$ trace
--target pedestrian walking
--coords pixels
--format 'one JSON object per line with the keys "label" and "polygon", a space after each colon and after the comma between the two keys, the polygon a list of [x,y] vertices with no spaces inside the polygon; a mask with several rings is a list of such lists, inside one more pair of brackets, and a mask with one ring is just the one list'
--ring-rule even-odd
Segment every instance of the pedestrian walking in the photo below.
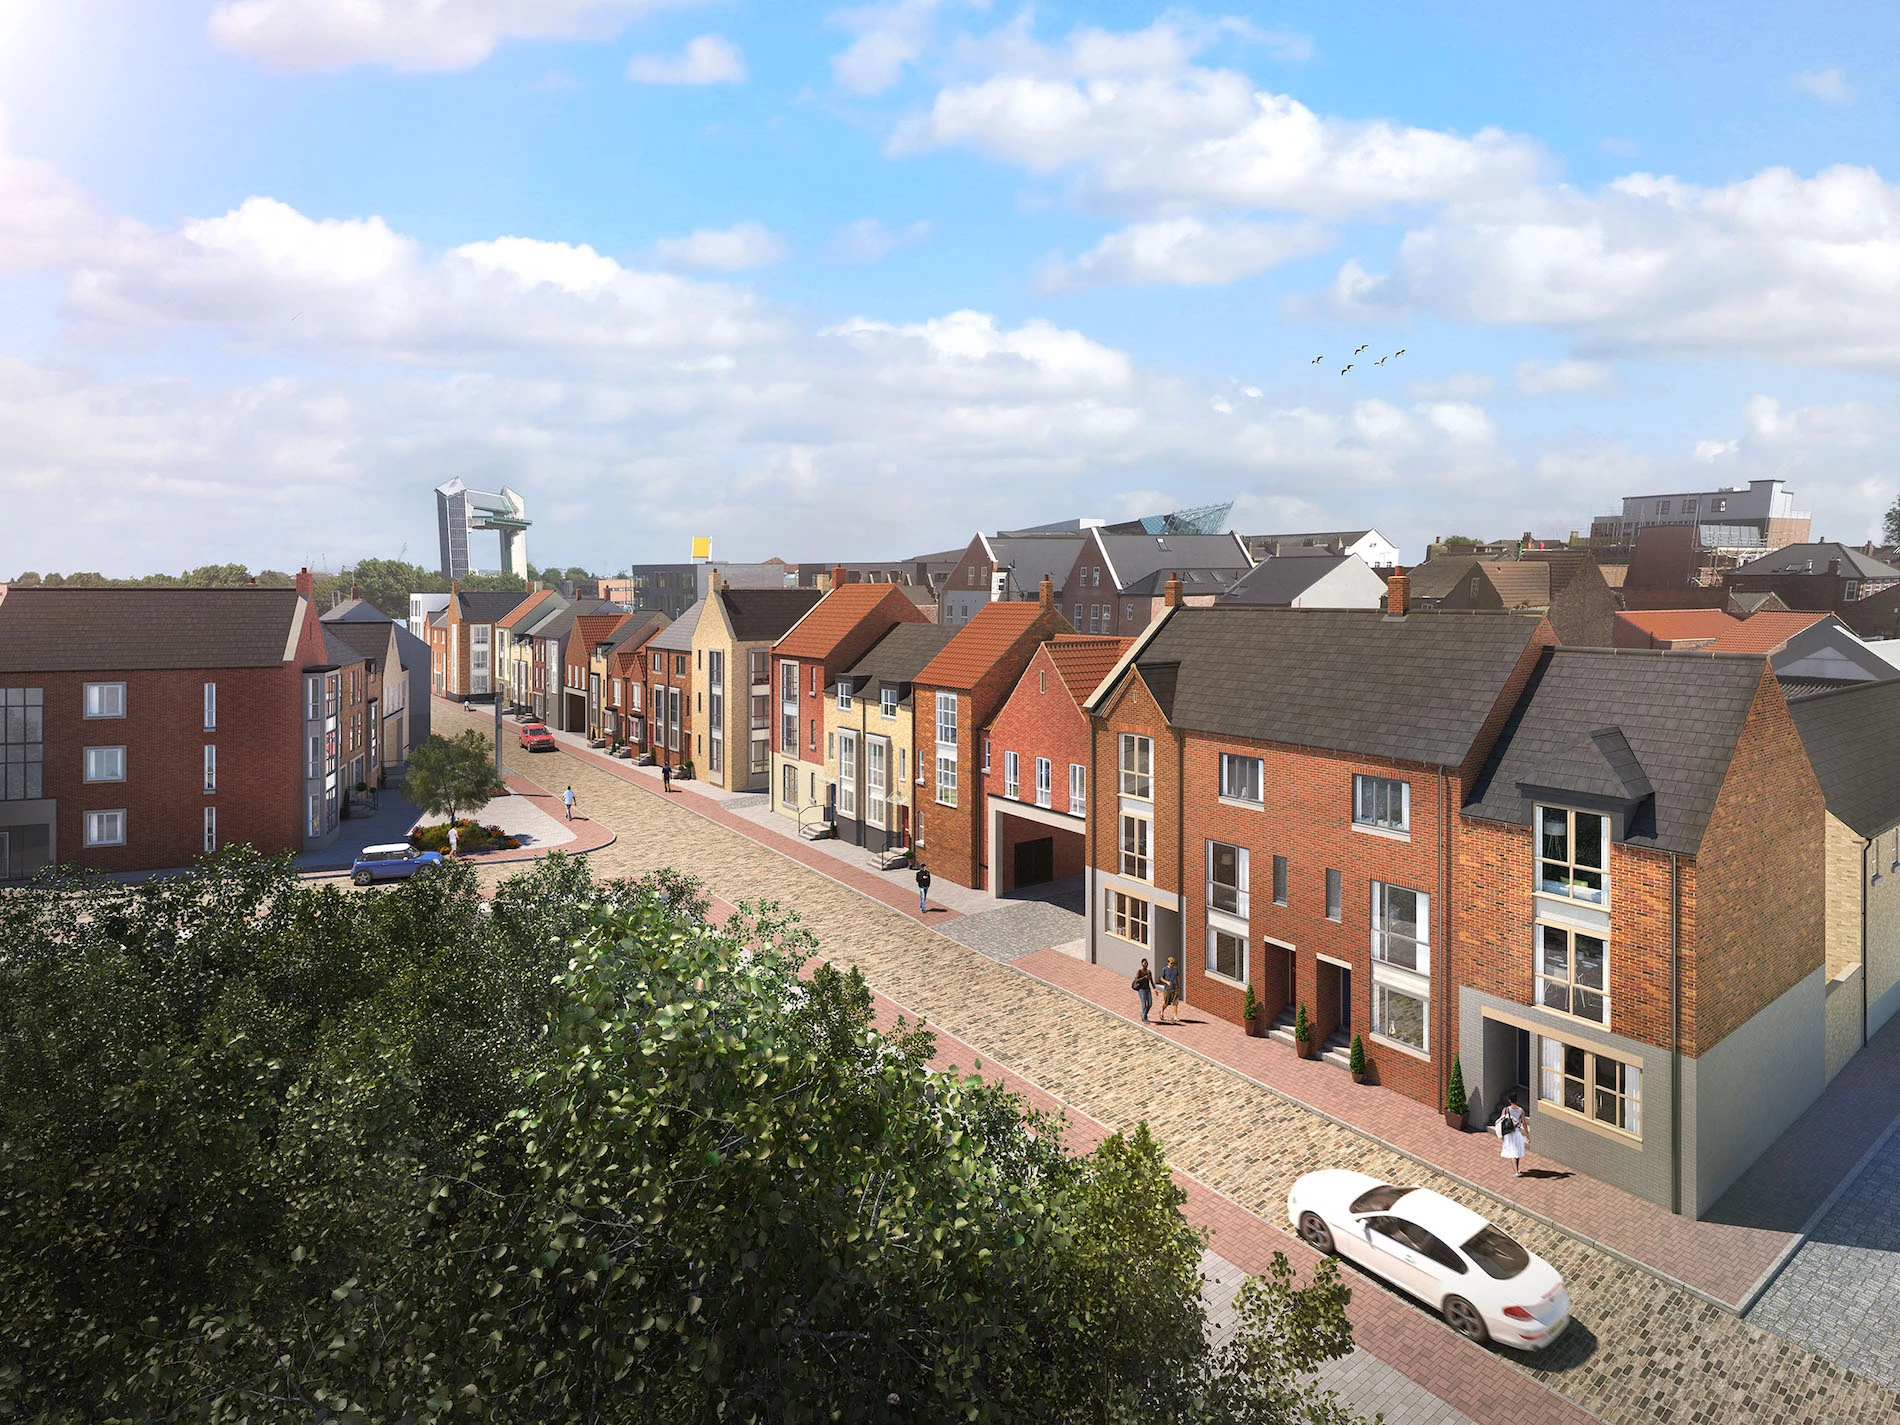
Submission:
{"label": "pedestrian walking", "polygon": [[459,840],[458,829],[453,820],[448,826],[448,839],[449,854],[452,859],[458,855]]}
{"label": "pedestrian walking", "polygon": [[[1163,1004],[1161,1022],[1179,1024],[1179,1007],[1182,990],[1182,973],[1175,957],[1170,956],[1160,978],[1163,986]],[[1169,1009],[1173,1010],[1173,1020],[1168,1020]]]}
{"label": "pedestrian walking", "polygon": [[672,770],[670,762],[662,764],[663,791],[670,795],[672,788]]}
{"label": "pedestrian walking", "polygon": [[932,878],[928,868],[920,864],[916,870],[915,880],[919,890],[920,908],[920,914],[926,914],[928,909],[927,901],[928,893]]}
{"label": "pedestrian walking", "polygon": [[1496,1123],[1496,1131],[1501,1143],[1501,1157],[1513,1161],[1515,1177],[1523,1177],[1523,1159],[1526,1153],[1528,1133],[1527,1115],[1518,1102],[1516,1092],[1510,1092],[1507,1102]]}
{"label": "pedestrian walking", "polygon": [[575,796],[572,786],[567,786],[563,796],[566,812],[566,819],[571,822],[574,816]]}
{"label": "pedestrian walking", "polygon": [[1150,970],[1148,960],[1144,958],[1137,973],[1133,979],[1131,986],[1138,996],[1141,1006],[1141,1018],[1144,1023],[1149,1022],[1155,982]]}

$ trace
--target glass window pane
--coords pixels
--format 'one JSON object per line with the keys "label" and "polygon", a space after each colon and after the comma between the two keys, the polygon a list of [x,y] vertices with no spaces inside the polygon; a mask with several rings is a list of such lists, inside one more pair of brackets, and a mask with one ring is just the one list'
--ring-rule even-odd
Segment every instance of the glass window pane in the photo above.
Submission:
{"label": "glass window pane", "polygon": [[1604,847],[1607,818],[1600,815],[1578,812],[1574,814],[1576,847],[1575,860],[1578,865],[1601,869],[1605,866]]}
{"label": "glass window pane", "polygon": [[1572,994],[1572,1003],[1571,1012],[1580,1017],[1607,1023],[1606,1001],[1600,993],[1583,989],[1575,989]]}
{"label": "glass window pane", "polygon": [[1568,861],[1568,841],[1565,813],[1560,810],[1546,808],[1540,810],[1541,822],[1541,855],[1554,860]]}
{"label": "glass window pane", "polygon": [[1569,950],[1568,933],[1555,927],[1542,926],[1541,973],[1562,978],[1568,978],[1568,956]]}
{"label": "glass window pane", "polygon": [[1605,946],[1603,941],[1594,937],[1578,934],[1575,938],[1576,961],[1575,982],[1579,985],[1599,990],[1605,989]]}

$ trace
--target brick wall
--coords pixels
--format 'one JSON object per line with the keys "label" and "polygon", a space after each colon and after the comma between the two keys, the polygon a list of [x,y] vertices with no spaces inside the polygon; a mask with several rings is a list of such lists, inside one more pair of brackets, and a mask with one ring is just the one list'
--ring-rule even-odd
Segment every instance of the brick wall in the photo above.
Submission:
{"label": "brick wall", "polygon": [[1703,838],[1700,856],[1702,938],[1693,977],[1685,988],[1685,1015],[1693,1054],[1702,1054],[1825,962],[1825,802],[1774,676],[1764,661],[1762,678]]}
{"label": "brick wall", "polygon": [[1041,756],[1052,760],[1052,810],[1068,812],[1070,765],[1088,763],[1089,721],[1051,661],[1046,646],[1038,648],[1018,682],[991,721],[992,765],[984,789],[990,795],[1004,795],[1004,751],[1013,750],[1020,754],[1022,771],[1019,799],[1033,804],[1035,797],[1034,758]]}
{"label": "brick wall", "polygon": [[[1152,885],[1164,892],[1179,892],[1180,829],[1176,814],[1181,770],[1181,745],[1138,670],[1130,670],[1092,723],[1088,846],[1089,864],[1099,872],[1115,876],[1120,870],[1120,735],[1145,735],[1153,740]],[[1088,911],[1096,936],[1107,936],[1102,891],[1098,888]],[[1165,964],[1167,950],[1150,944],[1152,967],[1158,973]],[[1183,954],[1184,961],[1194,961],[1193,954]],[[1190,984],[1188,994],[1195,1003],[1193,990]]]}

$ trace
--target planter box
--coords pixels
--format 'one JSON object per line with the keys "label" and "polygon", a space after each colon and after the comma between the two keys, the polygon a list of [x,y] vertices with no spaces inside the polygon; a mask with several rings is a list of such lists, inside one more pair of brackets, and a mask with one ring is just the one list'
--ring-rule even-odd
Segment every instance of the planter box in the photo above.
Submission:
{"label": "planter box", "polygon": [[1315,1057],[1316,1046],[1313,1040],[1295,1040],[1296,1052],[1300,1058],[1309,1060]]}
{"label": "planter box", "polygon": [[1461,1112],[1455,1114],[1446,1110],[1443,1115],[1446,1126],[1457,1131],[1463,1131],[1465,1124],[1466,1114]]}
{"label": "planter box", "polygon": [[1363,1084],[1367,1082],[1368,1078],[1368,1073],[1361,1071],[1349,1071],[1352,1081],[1356,1084]]}
{"label": "planter box", "polygon": [[1244,1021],[1245,1032],[1250,1037],[1264,1037],[1265,1033],[1264,1017],[1257,1015],[1253,1019]]}

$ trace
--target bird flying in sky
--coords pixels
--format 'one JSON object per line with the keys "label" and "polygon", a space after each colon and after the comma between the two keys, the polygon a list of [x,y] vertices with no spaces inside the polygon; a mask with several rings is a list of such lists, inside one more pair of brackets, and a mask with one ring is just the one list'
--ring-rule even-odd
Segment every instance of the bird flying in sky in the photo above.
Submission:
{"label": "bird flying in sky", "polygon": [[1374,362],[1375,366],[1384,364],[1388,357],[1381,357]]}
{"label": "bird flying in sky", "polygon": [[1354,354],[1355,356],[1366,350],[1369,344],[1363,344],[1354,350]]}
{"label": "bird flying in sky", "polygon": [[1402,348],[1393,354],[1395,357],[1404,355],[1407,350]]}
{"label": "bird flying in sky", "polygon": [[1320,364],[1324,359],[1323,355],[1313,358],[1311,364]]}
{"label": "bird flying in sky", "polygon": [[1344,375],[1352,369],[1353,369],[1353,363],[1348,363],[1346,367],[1343,368],[1340,374]]}

